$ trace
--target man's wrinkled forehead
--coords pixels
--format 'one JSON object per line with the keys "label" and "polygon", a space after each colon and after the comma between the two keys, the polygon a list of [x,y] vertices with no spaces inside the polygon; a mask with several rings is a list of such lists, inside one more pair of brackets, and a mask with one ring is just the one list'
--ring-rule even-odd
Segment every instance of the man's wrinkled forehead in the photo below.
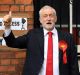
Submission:
{"label": "man's wrinkled forehead", "polygon": [[39,14],[41,14],[45,12],[45,13],[49,13],[45,11],[49,10],[47,11],[51,12],[56,15],[56,13],[55,9],[50,6],[45,6],[41,8],[39,12]]}

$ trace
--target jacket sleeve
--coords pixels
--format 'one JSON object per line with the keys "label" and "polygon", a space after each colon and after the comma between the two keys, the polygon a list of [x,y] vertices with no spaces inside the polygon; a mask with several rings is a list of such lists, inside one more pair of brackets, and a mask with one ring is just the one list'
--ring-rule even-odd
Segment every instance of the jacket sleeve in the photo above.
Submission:
{"label": "jacket sleeve", "polygon": [[3,34],[3,38],[5,39],[6,43],[7,46],[15,48],[27,48],[28,37],[29,33],[26,34],[22,36],[20,36],[16,38],[15,37],[12,32],[12,30],[10,34],[10,35],[6,37],[5,38]]}

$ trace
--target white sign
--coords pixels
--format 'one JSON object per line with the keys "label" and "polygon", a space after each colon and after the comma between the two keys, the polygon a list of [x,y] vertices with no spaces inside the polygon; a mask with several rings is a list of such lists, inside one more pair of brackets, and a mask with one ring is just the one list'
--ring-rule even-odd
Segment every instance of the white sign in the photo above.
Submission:
{"label": "white sign", "polygon": [[[14,30],[27,30],[27,18],[12,18],[11,29]],[[3,18],[0,18],[0,30],[4,30],[4,27]]]}

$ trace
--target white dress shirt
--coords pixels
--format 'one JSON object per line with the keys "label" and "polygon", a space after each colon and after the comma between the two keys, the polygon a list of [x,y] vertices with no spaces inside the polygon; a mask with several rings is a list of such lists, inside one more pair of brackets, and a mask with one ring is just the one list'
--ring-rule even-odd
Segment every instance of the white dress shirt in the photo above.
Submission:
{"label": "white dress shirt", "polygon": [[11,28],[7,29],[5,29],[4,33],[4,37],[10,36],[9,35],[11,31]]}
{"label": "white dress shirt", "polygon": [[[53,33],[52,38],[53,36],[53,75],[59,75],[59,55],[58,42],[58,34],[56,28],[54,28],[51,32]],[[48,33],[47,35],[48,31],[46,29],[42,29],[44,30],[44,61],[40,72],[39,75],[46,75],[46,65],[47,59],[48,45]]]}

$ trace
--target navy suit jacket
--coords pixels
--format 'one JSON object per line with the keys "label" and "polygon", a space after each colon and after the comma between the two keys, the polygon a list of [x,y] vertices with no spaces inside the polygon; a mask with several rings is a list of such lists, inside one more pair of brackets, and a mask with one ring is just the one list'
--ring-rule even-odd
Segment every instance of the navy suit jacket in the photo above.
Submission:
{"label": "navy suit jacket", "polygon": [[[25,55],[27,55],[26,60],[24,66],[22,75],[38,75],[41,69],[43,63],[44,57],[44,37],[43,28],[38,28],[40,29],[34,29],[30,31],[26,34],[17,38],[16,39],[11,31],[10,35],[8,37],[4,37],[5,40],[7,45],[10,47],[20,48],[24,48],[28,49],[26,51],[27,54]],[[77,50],[74,43],[72,35],[68,33],[63,32],[58,30],[58,35],[59,41],[62,40],[64,40],[67,44],[68,46],[66,50],[67,58],[67,62],[65,65],[63,62],[63,54],[62,50],[59,49],[59,75],[78,75],[78,63],[77,54]]]}

